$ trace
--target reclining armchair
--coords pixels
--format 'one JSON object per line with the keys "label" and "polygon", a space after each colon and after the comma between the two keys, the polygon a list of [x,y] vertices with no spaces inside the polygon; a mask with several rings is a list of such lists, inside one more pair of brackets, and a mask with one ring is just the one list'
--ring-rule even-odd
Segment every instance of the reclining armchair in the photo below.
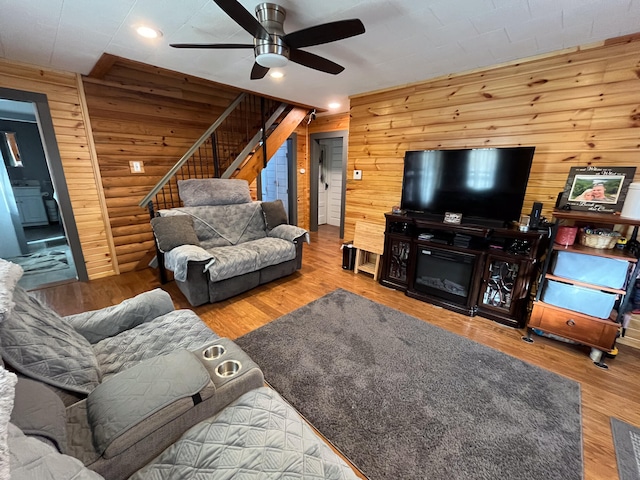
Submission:
{"label": "reclining armchair", "polygon": [[[127,478],[174,442],[190,427],[213,415],[244,393],[263,386],[263,376],[258,366],[231,341],[217,336],[191,310],[174,310],[170,295],[159,289],[141,294],[120,304],[100,310],[62,317],[17,285],[22,272],[21,267],[0,259],[0,351],[5,367],[18,375],[12,421],[21,431],[44,439],[58,451],[74,457],[107,479]],[[237,372],[237,365],[242,365],[242,372]]]}

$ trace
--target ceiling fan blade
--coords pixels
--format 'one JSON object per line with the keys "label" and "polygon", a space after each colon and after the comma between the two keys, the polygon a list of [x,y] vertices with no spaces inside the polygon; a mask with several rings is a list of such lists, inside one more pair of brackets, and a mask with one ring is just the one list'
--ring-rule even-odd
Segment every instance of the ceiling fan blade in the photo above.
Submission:
{"label": "ceiling fan blade", "polygon": [[284,36],[283,39],[290,48],[300,48],[328,43],[358,35],[362,34],[366,31],[363,23],[358,19],[350,19],[322,24],[293,32]]}
{"label": "ceiling fan blade", "polygon": [[250,13],[236,0],[214,0],[215,3],[230,17],[238,24],[253,36],[260,39],[269,39],[269,32],[262,26],[254,16]]}
{"label": "ceiling fan blade", "polygon": [[324,72],[336,75],[343,71],[344,67],[323,57],[304,51],[296,49],[290,49],[289,60],[304,66]]}
{"label": "ceiling fan blade", "polygon": [[252,44],[211,44],[189,43],[180,43],[178,44],[170,44],[171,47],[178,48],[185,48],[208,49],[252,49],[256,46]]}
{"label": "ceiling fan blade", "polygon": [[265,67],[262,66],[257,63],[254,63],[251,73],[251,80],[260,79],[261,79],[266,75],[269,70],[269,68]]}

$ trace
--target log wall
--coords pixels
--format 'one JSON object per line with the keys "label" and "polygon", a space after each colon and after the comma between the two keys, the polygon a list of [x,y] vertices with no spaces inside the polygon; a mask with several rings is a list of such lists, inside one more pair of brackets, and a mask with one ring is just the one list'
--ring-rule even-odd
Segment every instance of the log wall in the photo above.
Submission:
{"label": "log wall", "polygon": [[81,79],[76,74],[52,70],[0,59],[0,87],[45,94],[47,96],[57,141],[87,270],[90,279],[112,275],[118,271],[113,261],[111,243],[100,183],[100,175],[91,146],[91,136],[86,109],[82,94]]}
{"label": "log wall", "polygon": [[357,181],[347,178],[345,238],[352,238],[356,221],[362,219],[384,223],[384,213],[400,203],[404,153],[408,150],[521,146],[534,145],[536,149],[522,213],[530,212],[533,201],[544,202],[544,215],[550,217],[558,192],[562,192],[571,166],[637,166],[636,180],[640,177],[640,42],[621,39],[588,49],[575,49],[557,54],[465,74],[454,75],[388,90],[351,97],[351,111],[348,170],[363,169],[363,180]]}
{"label": "log wall", "polygon": [[[240,92],[236,89],[182,74],[118,58],[98,73],[99,78],[84,77],[84,84],[97,155],[119,270],[123,272],[145,267],[155,252],[148,211],[137,205],[142,199],[218,117]],[[144,173],[131,173],[129,161],[143,161]]]}

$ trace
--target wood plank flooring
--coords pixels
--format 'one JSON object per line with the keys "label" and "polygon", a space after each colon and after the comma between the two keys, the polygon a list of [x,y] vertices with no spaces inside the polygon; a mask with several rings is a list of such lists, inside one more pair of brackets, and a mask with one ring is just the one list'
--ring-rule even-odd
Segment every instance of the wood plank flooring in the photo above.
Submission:
{"label": "wood plank flooring", "polygon": [[[304,245],[303,268],[291,276],[275,281],[223,302],[193,308],[217,334],[234,339],[306,304],[338,288],[351,291],[498,350],[576,381],[581,384],[582,400],[585,480],[606,479],[618,479],[618,475],[609,421],[610,415],[640,427],[640,350],[619,344],[620,353],[616,358],[608,360],[609,370],[603,370],[594,366],[588,357],[589,349],[538,337],[533,344],[526,344],[521,339],[523,332],[479,317],[470,318],[407,297],[402,293],[382,286],[374,281],[370,275],[343,270],[338,228],[323,226],[318,233],[311,233],[311,245]],[[84,283],[75,283],[46,288],[33,293],[47,302],[62,315],[108,306],[139,293],[160,286],[155,270],[148,269]],[[191,308],[174,283],[171,282],[161,287],[169,292],[178,308]]]}

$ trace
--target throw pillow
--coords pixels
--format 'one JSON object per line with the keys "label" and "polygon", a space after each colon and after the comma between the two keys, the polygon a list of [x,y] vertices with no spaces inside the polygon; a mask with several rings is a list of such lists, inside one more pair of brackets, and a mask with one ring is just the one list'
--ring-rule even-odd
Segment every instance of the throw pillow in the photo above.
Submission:
{"label": "throw pillow", "polygon": [[0,342],[3,348],[2,355],[4,362],[14,370],[26,376],[66,390],[87,394],[93,390],[101,381],[101,372],[91,345],[88,340],[77,332],[52,310],[20,287],[16,287],[13,299],[15,305],[12,311],[0,325]]}
{"label": "throw pillow", "polygon": [[16,375],[0,367],[0,478],[7,479],[10,477],[10,465],[8,445],[8,427],[11,413],[14,403],[14,393],[17,380]]}
{"label": "throw pillow", "polygon": [[151,223],[160,251],[164,253],[169,251],[178,246],[185,245],[193,245],[200,246],[199,240],[194,229],[192,217],[188,215],[176,215],[167,217],[156,217],[151,220]]}
{"label": "throw pillow", "polygon": [[212,179],[199,179],[179,180],[178,185],[179,195],[185,207],[192,206],[199,206],[226,205],[248,203],[252,201],[250,193],[249,184],[246,180],[236,179],[223,179],[216,178]]}
{"label": "throw pillow", "polygon": [[262,208],[265,221],[268,231],[280,225],[284,224],[288,224],[288,218],[282,200],[278,199],[270,202],[262,202]]}

